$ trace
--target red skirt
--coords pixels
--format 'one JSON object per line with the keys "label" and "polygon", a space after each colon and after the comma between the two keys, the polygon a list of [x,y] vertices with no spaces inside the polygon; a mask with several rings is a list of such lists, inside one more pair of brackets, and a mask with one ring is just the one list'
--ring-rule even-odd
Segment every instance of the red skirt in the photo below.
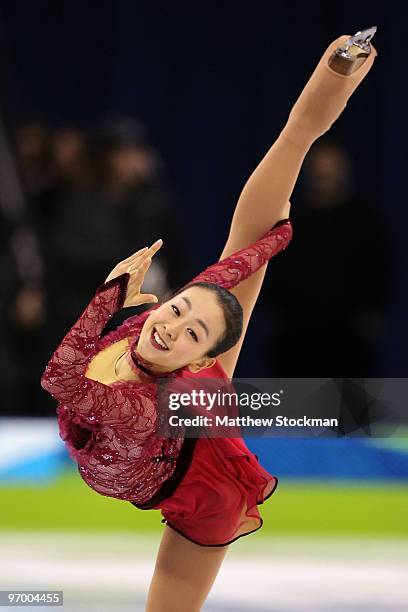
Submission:
{"label": "red skirt", "polygon": [[[278,484],[278,478],[268,473],[260,464],[256,455],[249,450],[242,437],[236,438],[215,438],[199,438],[196,443],[190,465],[175,492],[169,497],[157,504],[153,509],[160,509],[163,517],[162,521],[190,540],[198,544],[208,546],[226,546],[239,538],[261,528],[263,523],[258,506],[271,496]],[[227,378],[226,374],[218,362],[209,370],[202,370],[204,377]]]}

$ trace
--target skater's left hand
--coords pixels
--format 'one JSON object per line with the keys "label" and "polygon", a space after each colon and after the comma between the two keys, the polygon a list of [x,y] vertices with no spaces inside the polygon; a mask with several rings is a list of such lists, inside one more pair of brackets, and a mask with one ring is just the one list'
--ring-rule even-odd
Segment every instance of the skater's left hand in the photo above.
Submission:
{"label": "skater's left hand", "polygon": [[140,290],[144,280],[145,275],[151,264],[152,258],[161,247],[164,242],[160,239],[149,248],[146,247],[138,251],[126,259],[118,263],[109,275],[105,282],[107,282],[117,277],[126,272],[130,273],[130,276],[127,287],[126,297],[123,304],[123,308],[140,305],[146,303],[154,303],[158,302],[157,296],[150,294],[141,294]]}

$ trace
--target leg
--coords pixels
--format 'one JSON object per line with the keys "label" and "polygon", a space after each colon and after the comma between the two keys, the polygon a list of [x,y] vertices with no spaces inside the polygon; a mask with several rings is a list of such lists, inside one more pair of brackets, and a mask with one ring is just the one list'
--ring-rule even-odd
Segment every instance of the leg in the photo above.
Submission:
{"label": "leg", "polygon": [[[342,36],[329,45],[293,108],[286,125],[276,141],[249,178],[242,191],[235,209],[228,238],[221,259],[255,241],[267,231],[279,220],[288,217],[290,212],[290,198],[306,154],[315,140],[328,130],[344,109],[350,96],[371,68],[377,53],[373,46],[371,55],[359,69],[351,76],[338,75],[326,64],[333,51],[347,40],[349,36]],[[218,359],[229,376],[232,376],[244,339],[250,317],[260,291],[266,270],[266,266],[233,290],[244,310],[244,329],[239,343]]]}
{"label": "leg", "polygon": [[199,612],[214,582],[222,562],[229,547],[205,547],[191,542],[170,527],[165,526],[159,549],[154,572],[148,594],[145,612]]}
{"label": "leg", "polygon": [[377,53],[373,46],[371,54],[355,73],[349,76],[337,74],[327,64],[329,58],[335,49],[343,44],[350,37],[342,35],[328,46],[291,111],[287,123],[275,142],[248,179],[239,197],[233,217],[228,241],[236,242],[238,238],[243,241],[239,248],[255,241],[267,231],[279,220],[287,216],[290,208],[289,201],[305,157],[312,144],[323,134],[327,132],[346,107],[347,101],[371,68]]}

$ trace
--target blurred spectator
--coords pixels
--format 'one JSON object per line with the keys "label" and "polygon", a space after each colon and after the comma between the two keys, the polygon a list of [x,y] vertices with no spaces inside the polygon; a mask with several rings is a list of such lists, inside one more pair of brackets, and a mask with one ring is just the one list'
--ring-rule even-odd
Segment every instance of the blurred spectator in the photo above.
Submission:
{"label": "blurred spectator", "polygon": [[83,188],[89,180],[90,171],[88,157],[86,153],[86,137],[78,128],[65,126],[53,129],[38,120],[18,124],[16,132],[16,151],[27,198],[29,213],[33,222],[42,238],[46,241],[58,211],[60,199],[73,191]]}
{"label": "blurred spectator", "polygon": [[[39,381],[44,368],[53,350],[84,309],[99,284],[103,282],[115,264],[138,249],[163,237],[164,248],[150,269],[143,290],[163,295],[189,279],[185,232],[174,194],[168,186],[165,164],[150,142],[146,128],[141,122],[130,117],[102,120],[87,133],[74,126],[64,126],[53,129],[37,119],[19,123],[15,133],[15,147],[19,169],[14,175],[21,177],[20,191],[25,193],[24,217],[39,238],[43,264],[39,282],[27,282],[22,278],[20,268],[30,269],[31,234],[16,232],[14,220],[8,221],[7,206],[1,224],[2,234],[0,260],[4,280],[0,304],[3,315],[4,329],[1,355],[2,369],[0,381],[6,411],[12,414],[55,414],[54,402],[42,391]],[[107,327],[107,331],[139,309],[127,309],[117,314]]]}
{"label": "blurred spectator", "polygon": [[55,130],[50,139],[50,147],[54,169],[54,181],[69,190],[70,188],[77,189],[86,185],[89,180],[90,164],[86,149],[87,148],[86,137],[78,128],[66,126]]}
{"label": "blurred spectator", "polygon": [[[10,139],[9,131],[6,123],[1,116],[0,123],[0,202],[1,242],[0,264],[2,271],[2,288],[0,298],[0,308],[2,313],[1,386],[4,412],[14,414],[28,411],[36,413],[41,404],[41,393],[38,389],[35,378],[39,375],[39,359],[45,355],[41,351],[43,344],[43,327],[45,323],[45,310],[44,269],[37,237],[32,225],[23,185]],[[38,179],[41,173],[35,160],[40,158],[45,136],[39,126],[26,131],[27,142],[20,152],[27,169],[29,190],[35,191],[40,188]]]}
{"label": "blurred spectator", "polygon": [[[51,140],[55,177],[54,190],[48,193],[48,213],[43,217],[42,242],[45,251],[49,310],[49,321],[52,331],[49,335],[51,345],[62,338],[88,303],[98,285],[103,282],[115,264],[143,246],[150,244],[160,237],[164,239],[164,248],[151,267],[144,286],[145,291],[162,295],[169,289],[186,280],[184,263],[185,241],[181,219],[173,194],[166,184],[165,165],[149,141],[145,126],[139,121],[129,118],[101,120],[88,134],[85,142],[81,134],[70,129],[54,134]],[[129,309],[117,314],[107,330],[134,312]],[[41,205],[44,212],[44,197]]]}
{"label": "blurred spectator", "polygon": [[36,196],[49,188],[53,180],[53,168],[51,152],[49,145],[50,141],[49,136],[49,129],[45,122],[38,118],[22,121],[18,124],[15,132],[15,147],[20,169],[25,188],[26,195],[31,198]]}
{"label": "blurred spectator", "polygon": [[18,367],[12,355],[11,344],[13,338],[10,338],[8,326],[9,320],[9,313],[11,298],[16,289],[16,268],[15,261],[10,248],[10,244],[12,232],[12,227],[0,206],[0,272],[2,280],[0,288],[0,335],[1,339],[0,346],[0,389],[2,400],[1,413],[11,412],[16,402],[15,393],[19,383],[18,378]]}
{"label": "blurred spectator", "polygon": [[[152,288],[148,290],[162,294],[169,289],[175,289],[189,278],[188,262],[186,257],[187,233],[175,195],[169,186],[164,161],[150,142],[146,126],[141,122],[131,118],[123,117],[102,122],[92,131],[90,139],[90,150],[94,162],[96,185],[102,195],[108,199],[122,223],[126,238],[125,254],[137,250],[139,244],[150,244],[160,237],[164,239],[164,246],[153,263],[150,276],[157,277],[157,289],[154,288],[154,281],[147,279]],[[160,276],[164,278],[159,283]]]}
{"label": "blurred spectator", "polygon": [[289,377],[381,377],[376,360],[377,353],[387,331],[387,312],[393,273],[391,242],[388,228],[376,209],[376,203],[356,191],[350,159],[345,149],[327,138],[314,145],[307,158],[302,173],[303,189],[293,200],[291,215],[294,221],[294,240],[283,256],[271,265],[268,289],[264,291],[261,307],[264,333],[263,361],[266,375]]}

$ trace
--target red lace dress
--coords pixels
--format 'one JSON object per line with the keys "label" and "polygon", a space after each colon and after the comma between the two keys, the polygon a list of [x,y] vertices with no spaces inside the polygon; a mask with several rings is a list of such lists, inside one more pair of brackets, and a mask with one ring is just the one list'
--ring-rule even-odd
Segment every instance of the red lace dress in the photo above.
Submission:
{"label": "red lace dress", "polygon": [[[116,329],[100,338],[109,319],[123,306],[129,274],[125,274],[99,286],[91,302],[57,348],[47,366],[41,380],[42,387],[58,401],[57,411],[60,434],[84,481],[100,494],[128,501],[140,509],[160,509],[165,523],[199,545],[222,546],[262,527],[262,520],[257,506],[271,496],[277,485],[277,478],[271,475],[259,464],[258,459],[247,447],[242,437],[230,438],[163,438],[155,434],[157,423],[157,385],[153,375],[147,375],[141,363],[131,354],[128,362],[144,380],[123,382],[103,374],[98,381],[85,376],[97,359],[123,345],[134,346],[151,309],[128,319]],[[286,248],[292,237],[292,224],[288,218],[279,222],[258,241],[209,267],[188,284],[200,281],[211,282],[230,289],[254,273],[276,254]],[[196,376],[228,378],[217,361],[213,367],[195,374],[183,369],[177,371],[170,376],[188,378]]]}

